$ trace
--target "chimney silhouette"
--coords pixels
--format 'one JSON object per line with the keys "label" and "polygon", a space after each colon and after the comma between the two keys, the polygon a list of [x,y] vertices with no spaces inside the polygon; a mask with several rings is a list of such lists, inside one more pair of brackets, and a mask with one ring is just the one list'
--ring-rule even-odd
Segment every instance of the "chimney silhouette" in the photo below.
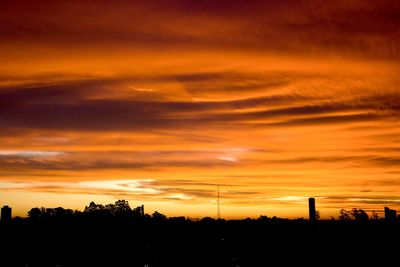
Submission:
{"label": "chimney silhouette", "polygon": [[316,219],[316,215],[315,202],[315,198],[309,198],[308,203],[309,201],[309,220],[311,221],[315,221]]}

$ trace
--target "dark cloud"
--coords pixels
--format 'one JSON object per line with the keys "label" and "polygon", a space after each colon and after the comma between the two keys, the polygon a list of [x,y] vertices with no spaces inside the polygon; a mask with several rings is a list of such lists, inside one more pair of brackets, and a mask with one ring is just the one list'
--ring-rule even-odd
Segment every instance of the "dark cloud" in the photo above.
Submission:
{"label": "dark cloud", "polygon": [[[389,156],[369,154],[341,155],[342,154],[330,155],[290,157],[288,156],[278,159],[271,158],[276,153],[274,152],[270,155],[270,159],[241,159],[237,161],[220,160],[221,155],[227,153],[227,151],[219,150],[212,151],[208,150],[202,151],[179,150],[177,151],[93,151],[71,152],[55,156],[43,156],[39,157],[31,156],[7,155],[1,155],[0,160],[1,176],[5,177],[9,173],[14,171],[17,176],[22,172],[41,170],[60,171],[69,170],[77,171],[100,170],[114,169],[125,170],[133,169],[151,171],[158,171],[168,169],[184,169],[221,168],[238,168],[252,164],[260,164],[268,166],[275,165],[281,165],[290,166],[296,168],[301,168],[301,164],[313,164],[317,163],[328,164],[340,164],[341,168],[355,168],[400,167],[400,155]],[[275,183],[276,179],[280,179],[282,184],[292,184],[296,178],[285,180],[285,176],[281,177],[267,174],[250,175],[228,176],[236,181],[245,180],[249,183],[271,184],[268,179]],[[215,183],[208,183],[189,181],[180,181],[188,185],[211,185]],[[172,184],[178,181],[171,180]],[[304,178],[299,178],[304,182]]]}
{"label": "dark cloud", "polygon": [[178,75],[174,77],[178,82],[182,83],[186,91],[192,95],[197,96],[211,95],[218,93],[228,93],[258,92],[256,91],[264,92],[268,90],[275,89],[290,85],[293,81],[305,78],[305,74],[293,72],[281,73],[273,73],[251,74],[235,72],[223,72],[217,73],[199,73]]}
{"label": "dark cloud", "polygon": [[332,115],[316,117],[307,118],[295,119],[284,121],[273,123],[263,123],[265,124],[258,123],[257,125],[266,127],[289,126],[306,126],[319,125],[342,124],[362,122],[369,122],[377,120],[383,118],[380,116],[375,114],[367,113],[361,113],[363,114],[341,115]]}
{"label": "dark cloud", "polygon": [[[237,114],[229,114],[217,115],[212,119],[224,121],[225,120],[234,120],[239,121],[246,120],[263,119],[267,119],[283,117],[293,117],[307,115],[318,116],[331,113],[340,112],[345,112],[356,111],[361,112],[365,110],[365,108],[359,107],[349,103],[327,103],[321,102],[320,104],[312,105],[306,105],[282,108],[274,108],[266,110],[250,112],[244,112]],[[284,121],[276,123],[280,125],[300,124],[325,123],[335,122],[336,120],[340,121],[340,116],[335,116],[337,119],[327,116],[325,117],[316,117],[300,119],[296,119],[291,121]],[[266,104],[265,107],[269,107]]]}
{"label": "dark cloud", "polygon": [[400,167],[400,155],[396,157],[390,156],[376,156],[370,159],[370,162],[376,164],[383,166],[398,167]]}
{"label": "dark cloud", "polygon": [[[211,127],[223,122],[244,122],[256,118],[260,119],[275,118],[285,114],[294,117],[311,111],[306,108],[295,108],[277,111],[270,111],[246,114],[232,114],[220,116],[193,113],[197,109],[198,104],[182,103],[159,103],[155,102],[149,103],[130,101],[97,100],[93,101],[89,100],[79,104],[43,104],[39,106],[19,107],[0,107],[0,112],[3,116],[0,120],[4,127],[13,128],[48,129],[71,130],[79,129],[84,130],[117,131],[142,130],[178,127],[203,127],[207,125]],[[320,117],[303,118],[286,120],[280,122],[258,123],[258,126],[272,127],[285,126],[299,126],[361,122],[366,122],[381,119],[379,115],[367,113],[349,115],[332,115]],[[319,109],[323,113],[329,109]],[[315,113],[309,115],[319,114],[315,108]],[[297,109],[300,114],[295,114]],[[215,110],[211,106],[211,111]]]}
{"label": "dark cloud", "polygon": [[[373,96],[356,101],[328,101],[322,98],[292,94],[267,95],[233,100],[201,101],[183,100],[179,101],[166,99],[162,93],[150,97],[140,92],[118,95],[118,88],[125,86],[127,81],[136,80],[132,78],[100,79],[91,79],[38,85],[34,84],[26,84],[12,88],[0,88],[0,121],[4,130],[21,129],[87,130],[122,131],[171,128],[178,127],[217,127],[223,123],[230,123],[237,126],[246,126],[245,122],[253,120],[267,120],[256,124],[260,126],[276,127],[283,126],[299,126],[361,122],[373,121],[390,117],[396,118],[399,110],[397,102],[398,96],[394,97],[381,95],[377,97]],[[214,75],[208,74],[195,79],[206,79]],[[335,114],[342,112],[358,112],[354,114]],[[167,76],[161,80],[168,81],[173,76]],[[277,122],[268,122],[268,120],[282,118]],[[237,112],[250,108],[259,110]],[[104,98],[103,94],[107,94],[112,97]],[[219,73],[213,74],[218,77]]]}
{"label": "dark cloud", "polygon": [[353,167],[363,168],[390,167],[400,167],[400,155],[387,156],[383,156],[371,154],[363,154],[359,155],[355,154],[356,155],[342,155],[322,156],[298,157],[279,159],[273,159],[262,161],[267,164],[277,164],[288,165],[299,166],[296,164],[318,163],[335,164],[340,163],[342,167],[346,167],[345,163],[347,163],[347,168],[355,168]]}
{"label": "dark cloud", "polygon": [[[129,94],[118,95],[118,86],[124,86],[121,79],[112,80],[92,79],[86,80],[37,85],[24,85],[13,88],[0,88],[0,121],[5,129],[27,128],[36,129],[60,129],[103,130],[110,131],[173,127],[187,125],[191,127],[199,124],[212,123],[209,117],[202,117],[200,112],[212,112],[223,110],[241,109],[268,105],[272,106],[304,100],[304,96],[289,95],[265,96],[228,101],[177,101],[165,100],[162,95],[157,95],[150,100],[148,95],[141,98],[139,94],[134,92]],[[107,99],[99,97],[105,92],[113,98]],[[116,92],[110,89],[110,85],[117,87]],[[165,77],[164,81],[169,79],[172,77]]]}
{"label": "dark cloud", "polygon": [[398,16],[400,5],[395,1],[380,1],[366,0],[349,2],[345,1],[333,1],[328,3],[322,0],[302,1],[217,1],[186,1],[182,0],[142,2],[132,1],[86,1],[82,3],[67,1],[55,1],[44,0],[33,3],[27,0],[13,1],[6,0],[0,3],[0,40],[4,42],[20,42],[41,44],[54,43],[66,46],[70,45],[93,46],[113,44],[147,47],[186,47],[244,49],[295,52],[301,51],[307,53],[321,51],[330,53],[333,51],[350,55],[367,55],[377,57],[399,57],[399,21]]}
{"label": "dark cloud", "polygon": [[16,172],[23,171],[42,170],[59,171],[66,170],[77,171],[94,170],[117,169],[136,169],[153,171],[171,168],[193,168],[234,167],[239,165],[242,163],[221,160],[217,158],[201,159],[176,159],[160,158],[156,159],[136,158],[111,158],[112,155],[106,154],[99,156],[94,153],[90,154],[86,154],[75,156],[67,156],[40,158],[20,156],[0,156],[0,166],[3,171],[8,172],[13,169]]}

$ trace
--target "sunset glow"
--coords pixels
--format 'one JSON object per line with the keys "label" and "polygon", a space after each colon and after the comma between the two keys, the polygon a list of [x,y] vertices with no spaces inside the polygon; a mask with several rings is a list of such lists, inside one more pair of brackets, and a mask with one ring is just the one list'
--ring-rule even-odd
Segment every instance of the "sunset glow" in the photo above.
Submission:
{"label": "sunset glow", "polygon": [[307,199],[314,196],[322,218],[337,216],[340,209],[357,207],[382,213],[384,205],[400,209],[400,90],[399,60],[400,56],[400,4],[396,1],[177,1],[5,1],[0,1],[0,205],[11,205],[15,215],[24,216],[32,206],[64,207],[82,210],[90,201],[109,203],[119,199],[128,200],[132,207],[144,204],[148,213],[155,210],[171,216],[216,217],[217,184],[220,186],[221,216],[228,218],[255,217],[262,215],[294,218],[307,216]]}

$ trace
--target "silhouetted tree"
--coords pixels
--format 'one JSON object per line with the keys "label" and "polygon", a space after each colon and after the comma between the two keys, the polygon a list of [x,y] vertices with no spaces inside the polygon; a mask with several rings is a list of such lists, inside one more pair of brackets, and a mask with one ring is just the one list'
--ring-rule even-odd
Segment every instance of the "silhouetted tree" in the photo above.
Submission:
{"label": "silhouetted tree", "polygon": [[53,209],[53,217],[59,218],[63,218],[70,217],[74,214],[73,210],[69,209],[65,209],[61,207],[58,207]]}
{"label": "silhouetted tree", "polygon": [[369,219],[369,218],[367,214],[364,210],[355,208],[353,208],[351,212],[351,214],[354,219],[354,220],[359,221],[368,221]]}
{"label": "silhouetted tree", "polygon": [[60,221],[69,218],[71,218],[75,213],[73,210],[69,209],[65,209],[61,207],[53,208],[39,208],[35,207],[28,211],[28,218],[36,220],[40,219],[43,220],[56,220]]}
{"label": "silhouetted tree", "polygon": [[84,212],[86,213],[90,213],[95,212],[103,211],[105,210],[104,206],[100,204],[96,204],[96,203],[92,201],[93,202],[90,202],[89,206],[85,206]]}
{"label": "silhouetted tree", "polygon": [[37,219],[41,218],[42,214],[42,212],[40,208],[35,207],[28,211],[28,217],[32,219]]}
{"label": "silhouetted tree", "polygon": [[156,211],[152,214],[152,219],[156,221],[163,221],[167,220],[167,217],[163,214],[160,213]]}
{"label": "silhouetted tree", "polygon": [[132,209],[132,214],[136,217],[140,217],[144,216],[143,211],[143,207],[141,206],[137,206],[137,207]]}
{"label": "silhouetted tree", "polygon": [[263,221],[268,221],[269,220],[268,216],[264,215],[260,215],[262,216],[258,216],[260,217],[256,220]]}
{"label": "silhouetted tree", "polygon": [[129,205],[128,201],[124,200],[117,200],[114,205],[115,210],[118,212],[127,213],[131,211],[132,211],[132,210]]}
{"label": "silhouetted tree", "polygon": [[210,223],[215,222],[215,219],[210,217],[205,217],[201,219],[200,222],[205,223]]}
{"label": "silhouetted tree", "polygon": [[371,219],[374,220],[379,220],[379,215],[374,211],[372,211]]}
{"label": "silhouetted tree", "polygon": [[113,204],[108,204],[105,206],[105,210],[106,210],[112,214],[114,216],[123,217],[127,217],[132,211],[129,205],[128,201],[122,200],[118,200]]}
{"label": "silhouetted tree", "polygon": [[352,220],[351,219],[351,212],[344,209],[341,209],[339,213],[340,213],[339,218],[339,220],[344,221]]}

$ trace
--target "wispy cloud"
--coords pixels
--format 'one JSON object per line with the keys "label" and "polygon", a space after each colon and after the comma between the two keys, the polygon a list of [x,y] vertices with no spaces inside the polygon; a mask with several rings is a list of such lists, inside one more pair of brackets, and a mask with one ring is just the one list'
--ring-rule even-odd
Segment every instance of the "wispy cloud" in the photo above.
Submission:
{"label": "wispy cloud", "polygon": [[[318,196],[321,208],[332,209],[340,206],[359,205],[378,207],[384,203],[400,207],[394,195],[400,190],[397,176],[400,170],[399,129],[400,96],[399,91],[400,26],[398,17],[400,6],[396,1],[361,0],[357,1],[228,1],[99,1],[92,1],[68,2],[14,0],[0,2],[0,138],[0,191],[12,192],[15,202],[29,202],[28,196],[50,193],[79,195],[87,193],[101,197],[128,197],[168,203],[197,203],[206,210],[214,204],[216,185],[221,185],[222,201],[233,210],[255,206],[261,211],[276,207],[300,210],[307,195]],[[0,201],[7,197],[0,193]]]}
{"label": "wispy cloud", "polygon": [[8,156],[25,157],[29,158],[42,157],[53,157],[61,155],[65,154],[63,153],[65,152],[49,151],[26,151],[0,150],[0,156]]}

